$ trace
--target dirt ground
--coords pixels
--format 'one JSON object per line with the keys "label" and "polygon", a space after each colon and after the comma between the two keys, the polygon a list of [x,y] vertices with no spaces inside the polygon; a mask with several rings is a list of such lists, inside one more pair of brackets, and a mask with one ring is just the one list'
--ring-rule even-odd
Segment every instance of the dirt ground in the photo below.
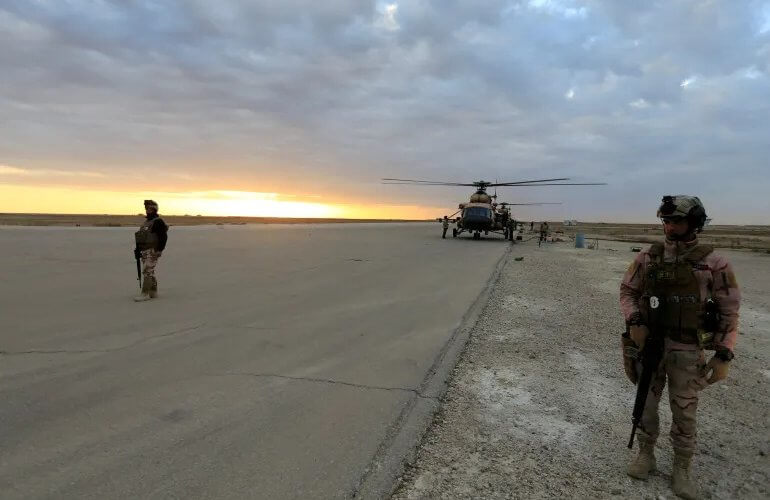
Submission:
{"label": "dirt ground", "polygon": [[[576,249],[572,242],[546,244],[540,249],[534,240],[516,244],[455,370],[441,408],[424,437],[415,462],[408,465],[393,498],[675,498],[669,486],[672,455],[667,433],[671,419],[665,394],[661,404],[661,438],[657,443],[658,470],[646,483],[627,477],[625,467],[636,451],[627,450],[635,388],[624,377],[618,340],[624,325],[618,306],[619,280],[634,255],[630,243],[602,242],[598,250]],[[743,296],[739,338],[729,378],[702,391],[698,413],[698,452],[693,466],[703,498],[770,498],[770,396],[770,254],[720,249],[734,264]]]}

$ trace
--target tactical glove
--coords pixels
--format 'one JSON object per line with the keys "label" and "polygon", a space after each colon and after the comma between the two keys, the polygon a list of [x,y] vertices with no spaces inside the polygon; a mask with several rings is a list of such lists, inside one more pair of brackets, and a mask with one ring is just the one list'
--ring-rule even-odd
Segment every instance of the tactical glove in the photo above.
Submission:
{"label": "tactical glove", "polygon": [[638,356],[639,349],[636,344],[632,339],[625,337],[621,337],[623,354],[623,361],[624,369],[629,380],[635,385],[638,381],[638,375],[636,369],[636,363]]}
{"label": "tactical glove", "polygon": [[631,325],[629,328],[629,332],[630,338],[634,343],[639,350],[642,350],[647,339],[649,335],[649,329],[644,325]]}
{"label": "tactical glove", "polygon": [[703,373],[704,378],[711,373],[710,377],[707,379],[707,383],[711,384],[724,379],[728,376],[729,366],[729,362],[724,361],[715,356],[714,355],[704,368]]}

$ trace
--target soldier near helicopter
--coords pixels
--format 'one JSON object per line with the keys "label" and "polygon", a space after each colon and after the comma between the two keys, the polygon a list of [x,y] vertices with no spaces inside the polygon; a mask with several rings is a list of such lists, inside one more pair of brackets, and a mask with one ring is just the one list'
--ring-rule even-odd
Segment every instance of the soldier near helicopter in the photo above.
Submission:
{"label": "soldier near helicopter", "polygon": [[[697,235],[702,230],[706,220],[705,209],[697,196],[676,195],[664,197],[656,215],[662,220],[665,240],[639,253],[625,274],[620,287],[620,305],[628,328],[622,337],[624,370],[633,384],[640,383],[637,398],[639,405],[638,434],[639,454],[628,467],[627,474],[638,479],[646,479],[656,465],[654,449],[659,430],[658,407],[667,380],[672,420],[670,436],[674,452],[672,486],[674,494],[690,500],[698,496],[697,481],[691,476],[691,461],[696,448],[696,412],[700,390],[727,377],[737,336],[738,314],[741,296],[732,267],[726,258],[713,252],[713,247],[699,243]],[[706,364],[704,350],[716,351]]]}
{"label": "soldier near helicopter", "polygon": [[168,226],[158,213],[158,204],[152,200],[144,200],[146,219],[135,234],[136,245],[134,251],[134,257],[142,261],[142,284],[141,293],[133,299],[138,302],[145,301],[157,297],[158,287],[157,279],[155,275],[155,269],[163,251],[166,247]]}
{"label": "soldier near helicopter", "polygon": [[510,241],[514,241],[514,235],[517,225],[517,221],[511,217],[510,216],[507,222],[508,236]]}
{"label": "soldier near helicopter", "polygon": [[539,240],[538,244],[540,245],[541,242],[547,241],[547,239],[549,228],[547,221],[540,223],[539,232]]}
{"label": "soldier near helicopter", "polygon": [[444,239],[446,238],[446,234],[449,227],[449,223],[448,216],[444,215],[442,222],[442,230],[443,228],[442,237]]}

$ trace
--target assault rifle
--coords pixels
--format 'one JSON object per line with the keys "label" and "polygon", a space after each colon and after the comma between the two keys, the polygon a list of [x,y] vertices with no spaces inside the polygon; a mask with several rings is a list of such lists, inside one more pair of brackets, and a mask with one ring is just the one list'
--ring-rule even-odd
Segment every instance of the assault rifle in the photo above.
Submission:
{"label": "assault rifle", "polygon": [[628,446],[629,450],[632,448],[636,431],[641,421],[649,391],[651,381],[657,370],[663,356],[664,346],[664,339],[658,322],[660,302],[657,296],[650,296],[648,299],[650,321],[648,338],[645,341],[640,353],[640,358],[642,369],[637,385],[637,389],[632,416],[632,430]]}

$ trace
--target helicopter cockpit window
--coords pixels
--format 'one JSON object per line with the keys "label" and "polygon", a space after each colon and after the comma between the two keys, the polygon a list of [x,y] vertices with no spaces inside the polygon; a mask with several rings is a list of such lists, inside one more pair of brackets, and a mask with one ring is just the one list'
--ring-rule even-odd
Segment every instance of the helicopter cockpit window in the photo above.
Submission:
{"label": "helicopter cockpit window", "polygon": [[482,207],[467,207],[464,212],[464,216],[469,217],[467,216],[474,217],[479,217],[492,218],[492,210]]}

